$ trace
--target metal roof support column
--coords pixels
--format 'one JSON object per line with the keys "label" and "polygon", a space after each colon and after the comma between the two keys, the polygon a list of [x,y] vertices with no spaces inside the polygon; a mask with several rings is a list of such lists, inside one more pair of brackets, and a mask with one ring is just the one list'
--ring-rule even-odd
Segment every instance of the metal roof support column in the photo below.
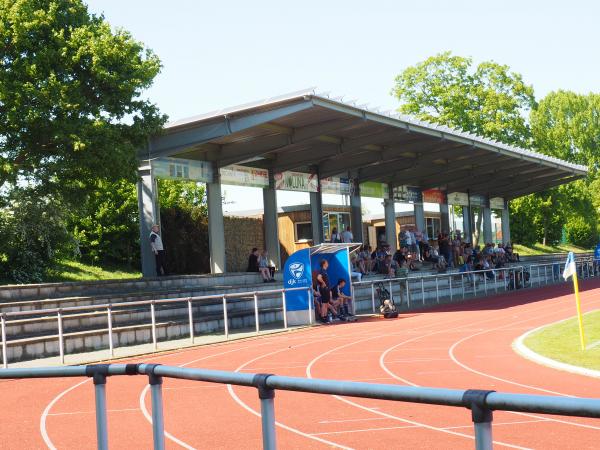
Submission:
{"label": "metal roof support column", "polygon": [[384,199],[384,213],[385,221],[386,237],[386,241],[394,252],[397,248],[396,218],[395,209],[395,203],[393,197],[393,186],[390,182],[389,187],[389,196],[392,198]]}
{"label": "metal roof support column", "polygon": [[280,245],[278,231],[277,191],[275,189],[275,185],[273,175],[273,171],[269,169],[269,187],[264,189],[263,188],[264,226],[264,235],[265,249],[267,250],[269,257],[269,263],[276,268],[281,270]]}
{"label": "metal roof support column", "polygon": [[207,192],[208,220],[210,262],[211,274],[224,273],[226,270],[225,245],[225,238],[222,202],[223,202],[219,171],[216,163],[213,168],[213,182],[206,184]]}
{"label": "metal roof support column", "polygon": [[350,178],[351,193],[350,194],[351,216],[351,225],[354,238],[354,242],[364,243],[362,216],[362,203],[359,184],[358,180]]}
{"label": "metal roof support column", "polygon": [[318,192],[310,192],[311,221],[312,223],[312,233],[313,245],[318,245],[324,242],[323,217],[321,185],[318,170],[313,169],[317,173],[318,187]]}
{"label": "metal roof support column", "polygon": [[[450,226],[449,205],[446,203],[442,203],[444,204],[440,204],[441,226],[441,231],[444,232],[449,232],[450,230]],[[437,239],[437,236],[429,236],[430,239]]]}
{"label": "metal roof support column", "polygon": [[424,207],[423,203],[414,203],[414,211],[416,228],[420,231],[422,232],[426,231],[426,225],[424,213]]}
{"label": "metal roof support column", "polygon": [[471,217],[472,213],[470,206],[462,206],[463,220],[463,240],[466,242],[472,243],[472,226],[471,228],[472,221]]}
{"label": "metal roof support column", "polygon": [[488,201],[488,205],[481,208],[483,216],[483,234],[484,244],[493,242],[492,229],[492,212],[489,206],[489,198]]}
{"label": "metal roof support column", "polygon": [[151,166],[148,162],[146,166],[140,167],[138,171],[139,175],[137,185],[138,201],[141,255],[142,271],[143,277],[151,277],[156,276],[156,262],[150,244],[150,234],[152,225],[160,222],[157,184],[152,172]]}
{"label": "metal roof support column", "polygon": [[501,222],[502,230],[502,240],[504,244],[511,242],[510,227],[509,206],[509,202],[505,200],[505,206],[502,212]]}

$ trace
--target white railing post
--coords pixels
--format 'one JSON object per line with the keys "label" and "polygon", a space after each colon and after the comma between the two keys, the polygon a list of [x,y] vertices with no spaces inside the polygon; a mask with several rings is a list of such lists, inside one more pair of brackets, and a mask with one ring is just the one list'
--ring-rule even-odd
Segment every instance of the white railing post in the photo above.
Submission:
{"label": "white railing post", "polygon": [[2,346],[3,368],[8,368],[7,352],[6,329],[6,321],[4,313],[0,313],[1,328]]}
{"label": "white railing post", "polygon": [[452,275],[449,275],[448,277],[449,283],[450,299],[451,303],[453,301],[453,297],[452,280]]}
{"label": "white railing post", "polygon": [[436,293],[436,301],[439,305],[440,302],[439,293],[439,282],[438,275],[435,275]]}
{"label": "white railing post", "polygon": [[424,306],[425,304],[425,299],[424,282],[424,277],[421,277],[421,284],[422,302]]}
{"label": "white railing post", "polygon": [[372,312],[375,313],[375,291],[374,282],[371,282],[371,294],[372,308]]}
{"label": "white railing post", "polygon": [[255,291],[253,294],[254,307],[255,321],[256,334],[259,334],[260,329],[259,322],[259,318],[258,299],[258,295]]}
{"label": "white railing post", "polygon": [[63,328],[62,315],[60,309],[58,309],[57,314],[58,335],[59,347],[59,355],[61,364],[64,364],[65,359],[64,356],[64,343]]}
{"label": "white railing post", "polygon": [[223,295],[222,298],[223,309],[224,323],[224,328],[225,338],[228,339],[229,335],[228,319],[227,306],[227,302],[226,295]]}
{"label": "white railing post", "polygon": [[191,297],[187,300],[188,306],[188,314],[189,330],[189,334],[191,343],[194,343],[194,331],[193,308],[192,301]]}
{"label": "white railing post", "polygon": [[110,356],[114,356],[114,346],[113,335],[112,316],[112,312],[110,304],[107,308],[107,313],[108,335],[109,348]]}
{"label": "white railing post", "polygon": [[157,340],[156,325],[155,308],[155,304],[153,300],[150,305],[151,307],[151,330],[153,346],[154,350],[157,350]]}
{"label": "white railing post", "polygon": [[285,290],[281,290],[282,298],[282,307],[283,315],[284,329],[288,329],[287,316],[287,305],[286,294]]}

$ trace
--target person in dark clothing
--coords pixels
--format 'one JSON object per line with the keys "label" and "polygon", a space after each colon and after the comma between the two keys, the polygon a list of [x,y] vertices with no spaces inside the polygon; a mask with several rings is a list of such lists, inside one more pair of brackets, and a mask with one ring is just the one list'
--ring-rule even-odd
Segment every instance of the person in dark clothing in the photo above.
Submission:
{"label": "person in dark clothing", "polygon": [[327,323],[327,314],[331,297],[331,293],[328,275],[327,273],[328,265],[329,267],[328,261],[324,259],[320,261],[320,269],[317,276],[317,285],[321,298],[321,322]]}
{"label": "person in dark clothing", "polygon": [[257,248],[253,248],[250,254],[248,259],[248,263],[247,272],[259,272],[258,255],[258,250]]}

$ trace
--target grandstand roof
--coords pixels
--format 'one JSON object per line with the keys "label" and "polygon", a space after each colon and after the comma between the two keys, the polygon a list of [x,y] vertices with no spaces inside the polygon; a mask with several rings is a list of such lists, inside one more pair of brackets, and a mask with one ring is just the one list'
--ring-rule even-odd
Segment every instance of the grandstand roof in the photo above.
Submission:
{"label": "grandstand roof", "polygon": [[216,162],[220,166],[242,164],[275,170],[318,171],[320,177],[339,176],[356,178],[360,181],[374,181],[427,188],[441,188],[451,192],[469,192],[508,199],[543,190],[584,177],[587,173],[586,167],[484,138],[448,127],[424,122],[411,117],[378,110],[309,89],[168,123],[162,134],[151,139],[147,151],[141,158],[175,157]]}

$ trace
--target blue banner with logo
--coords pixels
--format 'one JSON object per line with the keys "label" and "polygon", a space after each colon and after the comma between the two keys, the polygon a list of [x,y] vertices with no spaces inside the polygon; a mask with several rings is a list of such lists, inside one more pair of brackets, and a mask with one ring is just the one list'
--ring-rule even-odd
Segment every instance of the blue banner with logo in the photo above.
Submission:
{"label": "blue banner with logo", "polygon": [[[284,270],[284,288],[299,288],[312,286],[312,274],[310,253],[310,249],[306,248],[295,252],[286,260]],[[308,297],[306,291],[291,291],[286,293],[287,310],[291,311],[308,310]]]}

